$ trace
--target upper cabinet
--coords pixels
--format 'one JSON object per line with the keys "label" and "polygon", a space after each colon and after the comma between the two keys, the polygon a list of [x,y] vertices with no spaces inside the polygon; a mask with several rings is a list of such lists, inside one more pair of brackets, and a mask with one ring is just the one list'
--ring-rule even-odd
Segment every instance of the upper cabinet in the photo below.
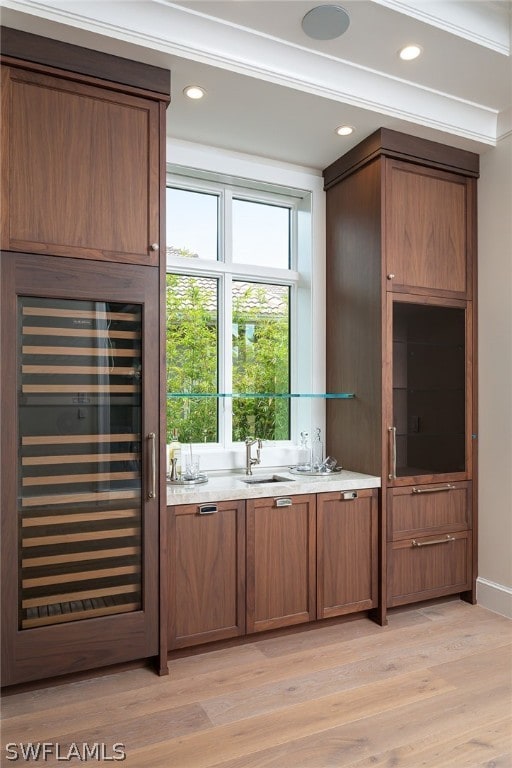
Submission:
{"label": "upper cabinet", "polygon": [[384,250],[387,290],[471,298],[472,228],[471,203],[474,192],[474,179],[413,163],[386,159],[384,173],[385,192],[384,197],[386,229],[384,239]]}
{"label": "upper cabinet", "polygon": [[[358,229],[358,240],[367,253],[361,253],[362,269],[370,252],[378,250],[383,282],[387,291],[469,300],[473,297],[473,267],[476,245],[476,180],[478,176],[478,155],[381,128],[325,170],[325,188],[330,189],[354,175],[352,186],[362,185],[367,188],[355,191],[364,203],[364,210],[359,209],[352,226]],[[353,228],[338,235],[342,242],[349,239]],[[366,245],[359,236],[360,226],[364,220]]]}
{"label": "upper cabinet", "polygon": [[[21,41],[15,36],[2,39],[2,167],[1,179],[2,195],[1,246],[3,250],[18,251],[146,265],[158,265],[160,246],[163,241],[160,217],[162,179],[165,173],[164,123],[168,94],[149,90],[145,80],[136,80],[136,86],[109,80],[108,66],[115,57],[102,58],[99,65],[95,63],[95,52],[90,52],[90,61],[81,59],[81,72],[71,72],[44,64],[49,57],[38,52],[37,46],[25,45],[20,55],[33,53],[31,62],[14,57]],[[157,73],[156,88],[166,82],[158,68],[148,67]],[[100,70],[105,79],[94,76]],[[27,35],[31,44],[35,36]]]}

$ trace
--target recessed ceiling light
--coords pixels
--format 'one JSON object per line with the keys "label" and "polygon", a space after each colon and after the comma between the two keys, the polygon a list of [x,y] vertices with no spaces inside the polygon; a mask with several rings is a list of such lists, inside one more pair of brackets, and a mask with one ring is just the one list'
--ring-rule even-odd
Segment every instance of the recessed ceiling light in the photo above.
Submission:
{"label": "recessed ceiling light", "polygon": [[402,60],[408,61],[413,60],[420,56],[422,52],[421,47],[415,44],[411,44],[404,47],[399,51],[399,55]]}
{"label": "recessed ceiling light", "polygon": [[195,85],[191,85],[184,88],[183,92],[188,98],[196,100],[202,98],[205,94],[205,90],[199,86]]}
{"label": "recessed ceiling light", "polygon": [[350,18],[348,14],[342,7],[335,5],[319,5],[304,15],[302,22],[302,27],[305,34],[314,39],[321,40],[328,40],[336,38],[340,36],[348,29],[350,22]]}
{"label": "recessed ceiling light", "polygon": [[347,136],[353,133],[354,129],[352,126],[346,125],[342,125],[338,127],[337,127],[335,131],[338,135],[343,136]]}

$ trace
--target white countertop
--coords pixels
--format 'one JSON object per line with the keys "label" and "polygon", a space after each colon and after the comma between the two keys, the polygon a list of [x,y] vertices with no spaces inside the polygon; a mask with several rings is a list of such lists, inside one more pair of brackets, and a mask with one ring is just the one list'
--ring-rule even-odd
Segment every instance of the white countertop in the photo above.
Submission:
{"label": "white countertop", "polygon": [[285,496],[291,495],[379,488],[381,484],[380,477],[364,474],[343,469],[342,471],[322,476],[308,476],[291,473],[288,468],[276,468],[253,470],[252,478],[278,476],[284,481],[268,483],[249,484],[243,481],[248,478],[242,470],[230,473],[212,472],[208,473],[208,483],[193,485],[175,485],[167,482],[167,506],[180,504],[218,502],[228,500]]}

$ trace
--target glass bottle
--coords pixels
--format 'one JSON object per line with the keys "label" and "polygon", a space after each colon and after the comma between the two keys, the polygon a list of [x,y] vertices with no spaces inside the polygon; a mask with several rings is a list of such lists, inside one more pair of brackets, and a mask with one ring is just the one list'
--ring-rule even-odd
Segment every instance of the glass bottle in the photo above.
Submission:
{"label": "glass bottle", "polygon": [[315,430],[315,434],[312,441],[311,448],[311,467],[312,471],[319,471],[323,461],[323,445],[321,437],[321,430],[317,427]]}

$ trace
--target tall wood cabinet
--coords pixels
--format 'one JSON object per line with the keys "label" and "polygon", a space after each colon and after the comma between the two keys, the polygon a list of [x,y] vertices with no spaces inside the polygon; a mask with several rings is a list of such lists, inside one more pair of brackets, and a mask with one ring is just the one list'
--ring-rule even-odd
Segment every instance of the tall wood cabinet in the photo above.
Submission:
{"label": "tall wood cabinet", "polygon": [[327,390],[357,392],[349,409],[327,401],[327,451],[345,464],[382,477],[380,521],[380,576],[379,621],[386,622],[386,607],[456,592],[474,603],[476,574],[476,346],[475,338],[476,268],[476,180],[478,176],[478,155],[382,128],[324,171],[327,206]]}
{"label": "tall wood cabinet", "polygon": [[165,172],[164,121],[169,95],[169,72],[123,60],[4,28],[2,34],[2,176],[1,180],[2,380],[2,685],[7,685],[159,655],[159,557],[160,509],[159,451],[161,383],[161,302],[163,271],[158,254],[164,242],[163,203]]}

